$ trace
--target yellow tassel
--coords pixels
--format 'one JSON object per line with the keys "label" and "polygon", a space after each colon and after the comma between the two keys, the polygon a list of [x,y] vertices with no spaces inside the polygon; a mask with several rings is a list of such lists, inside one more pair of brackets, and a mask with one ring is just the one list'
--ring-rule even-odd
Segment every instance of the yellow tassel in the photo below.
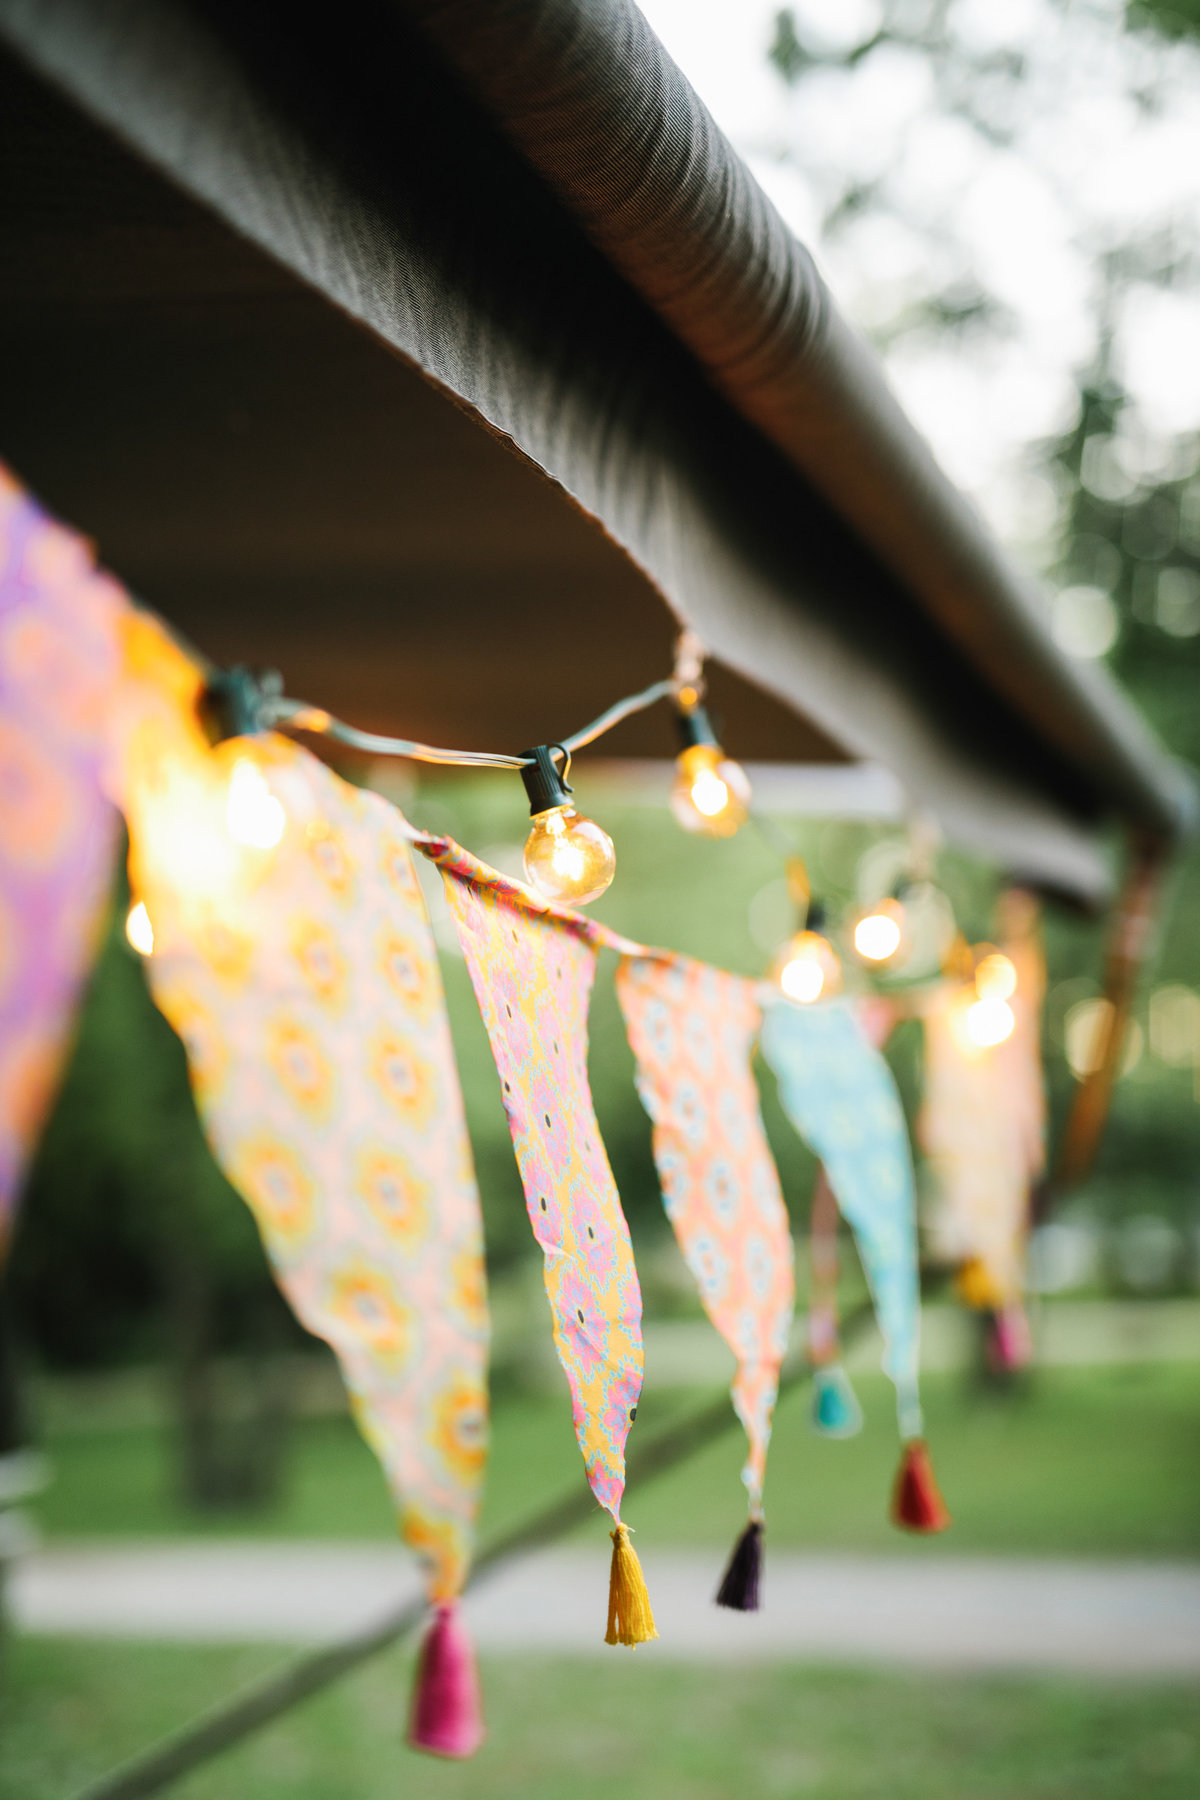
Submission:
{"label": "yellow tassel", "polygon": [[1004,1302],[1004,1297],[999,1291],[985,1263],[980,1258],[970,1257],[964,1261],[958,1271],[955,1284],[960,1297],[967,1306],[977,1310],[999,1310]]}
{"label": "yellow tassel", "polygon": [[608,1624],[605,1642],[611,1645],[620,1644],[631,1647],[658,1638],[657,1631],[639,1559],[630,1541],[629,1527],[619,1522],[610,1535],[614,1546],[610,1574]]}

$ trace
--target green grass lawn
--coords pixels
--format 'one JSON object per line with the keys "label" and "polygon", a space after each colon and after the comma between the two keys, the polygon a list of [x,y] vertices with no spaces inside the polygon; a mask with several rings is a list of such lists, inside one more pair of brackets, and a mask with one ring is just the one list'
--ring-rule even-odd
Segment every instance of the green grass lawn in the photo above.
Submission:
{"label": "green grass lawn", "polygon": [[[967,1800],[1193,1800],[1200,1787],[1200,1734],[1194,1689],[931,1675],[880,1675],[793,1667],[695,1668],[632,1661],[625,1654],[597,1660],[503,1658],[485,1662],[483,1673],[491,1736],[470,1765],[439,1764],[400,1747],[409,1659],[391,1652],[172,1790],[183,1800],[560,1800],[792,1800]],[[123,1757],[267,1667],[279,1654],[268,1649],[97,1644],[77,1641],[28,1640],[15,1645],[0,1717],[0,1790],[8,1800],[63,1800]]]}
{"label": "green grass lawn", "polygon": [[[484,1667],[491,1741],[468,1767],[433,1764],[400,1748],[409,1673],[407,1652],[389,1653],[175,1790],[185,1800],[372,1800],[404,1793],[418,1800],[612,1800],[750,1800],[807,1795],[840,1800],[1044,1800],[1185,1800],[1200,1792],[1200,1731],[1194,1686],[862,1673],[780,1666],[691,1668],[643,1659],[497,1658]],[[889,1391],[880,1377],[859,1383],[868,1422],[859,1440],[822,1442],[809,1431],[803,1392],[780,1407],[768,1494],[771,1546],[883,1550],[935,1557],[949,1550],[1077,1555],[1194,1555],[1200,1552],[1200,1369],[1136,1367],[1042,1371],[1028,1393],[1002,1400],[967,1393],[959,1376],[926,1381],[930,1439],[957,1525],[946,1538],[915,1541],[891,1530],[884,1514],[897,1445]],[[286,1653],[267,1647],[177,1646],[32,1639],[13,1643],[0,1696],[0,1793],[8,1800],[65,1800],[89,1780],[270,1667]],[[389,1507],[373,1460],[345,1418],[326,1418],[299,1427],[287,1497],[266,1512],[197,1519],[171,1503],[169,1439],[156,1428],[61,1429],[49,1445],[57,1474],[39,1509],[50,1537],[214,1533],[371,1538],[390,1533]],[[485,1533],[499,1528],[582,1480],[564,1396],[507,1399],[498,1408]],[[630,1494],[626,1511],[643,1545],[727,1545],[742,1518],[740,1432],[733,1430],[676,1470]],[[646,1438],[702,1396],[651,1393],[636,1426]],[[605,1522],[597,1516],[583,1531],[601,1544]]]}
{"label": "green grass lawn", "polygon": [[[880,1376],[858,1382],[868,1421],[858,1440],[818,1440],[807,1426],[807,1394],[790,1395],[778,1412],[766,1492],[772,1546],[937,1552],[941,1545],[964,1551],[1080,1555],[1186,1555],[1200,1553],[1200,1367],[1130,1365],[1099,1369],[1043,1369],[1028,1393],[1002,1399],[967,1392],[961,1376],[929,1376],[925,1384],[929,1435],[941,1483],[957,1522],[951,1535],[931,1543],[898,1535],[886,1522],[887,1497],[898,1451],[890,1390]],[[176,1535],[189,1532],[346,1538],[387,1536],[393,1528],[379,1470],[347,1418],[308,1420],[298,1425],[286,1495],[267,1510],[197,1516],[172,1503],[170,1438],[155,1427],[61,1432],[49,1444],[55,1479],[38,1506],[40,1526],[49,1537]],[[583,1480],[564,1393],[503,1402],[497,1407],[484,1533],[506,1525]],[[743,1438],[735,1426],[701,1453],[628,1497],[627,1514],[645,1544],[725,1545],[741,1522]],[[701,1404],[704,1396],[649,1393],[638,1416],[636,1439],[644,1441],[679,1410]]]}

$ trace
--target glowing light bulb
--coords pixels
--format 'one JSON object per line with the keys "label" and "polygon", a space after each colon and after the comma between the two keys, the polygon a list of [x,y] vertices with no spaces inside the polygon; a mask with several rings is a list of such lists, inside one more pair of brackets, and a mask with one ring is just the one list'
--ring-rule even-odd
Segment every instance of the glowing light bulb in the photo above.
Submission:
{"label": "glowing light bulb", "polygon": [[725,756],[718,745],[699,743],[686,747],[677,759],[677,773],[671,790],[670,803],[676,820],[688,831],[718,837],[732,836],[746,820],[751,798],[750,784],[741,766]]}
{"label": "glowing light bulb", "polygon": [[979,1048],[993,1048],[1007,1040],[1015,1028],[1015,1017],[1006,1000],[994,995],[987,995],[977,999],[967,1007],[964,1021],[966,1034],[971,1044]]}
{"label": "glowing light bulb", "polygon": [[273,848],[281,841],[286,823],[286,815],[282,804],[272,793],[265,778],[257,766],[248,758],[242,757],[234,763],[230,776],[226,809],[226,824],[230,835],[237,842],[248,847],[265,850]]}
{"label": "glowing light bulb", "polygon": [[128,942],[137,953],[145,957],[151,956],[154,949],[154,936],[153,927],[144,903],[139,901],[130,907],[125,923],[125,931]]}
{"label": "glowing light bulb", "polygon": [[981,999],[993,999],[1006,1002],[1015,992],[1017,984],[1017,974],[1015,966],[1008,957],[997,951],[983,956],[975,971],[976,989]]}
{"label": "glowing light bulb", "polygon": [[818,931],[804,930],[793,937],[776,960],[773,973],[782,991],[788,998],[804,1004],[812,1003],[822,996],[831,997],[840,987],[841,966],[832,946]]}
{"label": "glowing light bulb", "polygon": [[903,936],[904,912],[900,902],[893,897],[882,901],[859,919],[854,929],[853,939],[856,952],[863,960],[879,963],[887,962],[899,950]]}
{"label": "glowing light bulb", "polygon": [[818,999],[825,980],[824,972],[816,958],[795,956],[780,971],[780,986],[790,998],[806,1004]]}
{"label": "glowing light bulb", "polygon": [[583,906],[598,898],[609,886],[615,873],[616,860],[613,842],[601,827],[567,805],[559,804],[536,814],[524,849],[524,867],[527,880],[545,899],[564,905]]}
{"label": "glowing light bulb", "polygon": [[692,806],[708,820],[713,820],[727,805],[730,797],[728,785],[713,771],[702,771],[695,778],[691,785],[689,797]]}

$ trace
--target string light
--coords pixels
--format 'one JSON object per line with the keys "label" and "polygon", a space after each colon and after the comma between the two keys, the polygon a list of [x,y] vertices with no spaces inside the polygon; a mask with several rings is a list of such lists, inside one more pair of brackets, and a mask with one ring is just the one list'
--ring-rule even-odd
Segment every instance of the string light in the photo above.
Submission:
{"label": "string light", "polygon": [[786,860],[786,877],[790,897],[796,909],[798,929],[778,953],[772,965],[771,974],[786,997],[802,1004],[810,1004],[823,997],[828,998],[836,994],[841,987],[841,965],[832,945],[822,932],[824,908],[812,900],[810,879],[803,858],[792,856]]}
{"label": "string light", "polygon": [[952,1021],[962,1048],[968,1053],[996,1048],[1012,1036],[1016,1024],[1015,1013],[1009,1003],[1017,988],[1017,972],[1011,960],[990,945],[978,945],[972,950],[960,933],[949,951],[944,967],[947,976],[963,983]]}
{"label": "string light", "polygon": [[992,995],[985,995],[973,1001],[966,1009],[964,1023],[968,1039],[976,1048],[994,1048],[1008,1039],[1015,1028],[1015,1015],[1005,999]]}
{"label": "string light", "polygon": [[[597,823],[577,812],[568,800],[572,791],[566,779],[570,768],[570,754],[561,746],[539,746],[525,754],[533,760],[521,770],[533,822],[524,850],[524,868],[527,880],[547,901],[570,906],[584,906],[595,900],[608,888],[615,874],[616,858],[612,840]],[[552,753],[557,750],[564,757],[561,771]]]}
{"label": "string light", "polygon": [[[280,726],[320,734],[374,755],[400,756],[445,765],[518,769],[530,795],[533,824],[524,851],[526,879],[547,899],[570,905],[586,905],[605,891],[615,874],[615,852],[609,835],[569,804],[566,776],[572,754],[628,717],[670,696],[675,702],[684,739],[671,800],[676,816],[686,829],[716,837],[731,836],[748,817],[750,785],[741,767],[723,754],[702,706],[704,649],[687,630],[678,639],[673,675],[615,703],[587,726],[553,746],[541,746],[516,756],[480,751],[457,751],[357,730],[318,707],[285,697],[278,673],[257,674],[242,666],[215,674],[207,684],[204,717],[214,744]],[[253,761],[246,759],[234,763],[225,821],[234,840],[248,847],[268,850],[280,842],[287,823],[284,810]],[[561,773],[550,754],[551,749],[564,759]]]}
{"label": "string light", "polygon": [[[717,837],[731,836],[748,817],[751,794],[745,771],[723,753],[702,705],[704,648],[693,634],[686,630],[678,637],[673,675],[619,701],[579,731],[552,746],[565,760],[563,776],[550,781],[535,749],[516,756],[482,751],[458,751],[357,730],[322,709],[286,696],[277,672],[257,673],[241,666],[213,675],[204,699],[204,718],[214,743],[280,727],[323,735],[376,756],[398,756],[444,765],[515,769],[538,786],[542,804],[533,808],[534,826],[525,847],[526,878],[547,898],[574,905],[586,904],[607,889],[615,870],[615,853],[607,833],[568,804],[565,771],[572,755],[626,718],[668,697],[675,703],[684,741],[671,798],[674,815],[687,830]],[[286,825],[284,811],[253,762],[234,766],[227,815],[229,833],[247,847],[269,849],[279,843]],[[547,784],[563,791],[552,803],[541,790]]]}
{"label": "string light", "polygon": [[[674,675],[618,702],[561,744],[536,746],[518,756],[450,750],[359,731],[320,709],[284,696],[278,674],[256,675],[243,666],[212,676],[205,694],[205,717],[215,743],[282,725],[323,734],[376,755],[394,755],[443,764],[519,769],[529,798],[532,826],[523,851],[526,880],[548,901],[573,906],[585,906],[605,892],[615,876],[616,854],[610,835],[571,805],[568,777],[573,753],[634,713],[670,696],[675,701],[683,744],[671,795],[672,810],[684,829],[717,837],[731,836],[749,817],[751,790],[743,768],[723,753],[703,705],[703,646],[686,630],[678,640]],[[799,927],[775,959],[771,972],[788,998],[807,1005],[841,990],[841,963],[822,929],[823,911],[814,905],[803,860],[788,860],[788,883],[800,914]],[[959,937],[946,955],[945,972],[969,983],[958,1017],[967,1044],[989,1049],[1007,1040],[1016,1026],[1009,1002],[1017,983],[1012,961],[989,947],[979,956]],[[230,838],[244,847],[267,851],[278,845],[286,828],[286,811],[251,757],[237,756],[230,771],[224,821]],[[905,911],[897,892],[860,916],[852,932],[855,951],[864,960],[881,965],[896,955],[905,939]],[[128,940],[143,955],[153,952],[153,931],[145,906],[138,902],[125,921]]]}
{"label": "string light", "polygon": [[841,964],[830,942],[818,930],[806,929],[793,936],[776,960],[774,974],[783,993],[790,999],[805,1004],[831,997],[839,991],[841,983]]}
{"label": "string light", "polygon": [[[1099,1070],[1105,1060],[1116,1021],[1115,1009],[1109,998],[1095,997],[1081,1000],[1067,1012],[1064,1022],[1064,1053],[1072,1074],[1079,1082]],[[1125,1076],[1140,1060],[1144,1043],[1142,1031],[1136,1020],[1127,1019],[1116,1074]]]}
{"label": "string light", "polygon": [[678,724],[683,747],[677,761],[670,802],[676,820],[689,832],[721,838],[733,835],[747,819],[751,798],[750,784],[743,769],[722,751],[695,686],[682,687],[677,697],[679,703]]}
{"label": "string light", "polygon": [[233,754],[224,806],[224,824],[230,838],[241,847],[265,851],[275,848],[281,842],[287,823],[286,812],[254,758],[238,750],[237,740],[252,737],[278,721],[276,714],[292,705],[283,698],[281,676],[275,671],[254,672],[240,665],[210,675],[201,703],[202,723],[222,759]]}
{"label": "string light", "polygon": [[1015,992],[1017,985],[1017,971],[1011,959],[995,950],[982,956],[975,969],[975,986],[981,998],[1007,1001]]}
{"label": "string light", "polygon": [[895,896],[882,900],[859,918],[854,928],[853,939],[855,951],[862,960],[881,965],[892,959],[900,948],[904,938],[905,914],[901,901]]}
{"label": "string light", "polygon": [[282,804],[272,792],[260,769],[248,757],[240,757],[235,761],[230,775],[226,808],[226,825],[230,835],[235,841],[247,847],[263,850],[274,848],[281,840],[286,824],[286,815]]}
{"label": "string light", "polygon": [[125,923],[125,934],[130,945],[140,956],[149,957],[154,951],[154,936],[153,927],[144,903],[138,900],[129,909]]}

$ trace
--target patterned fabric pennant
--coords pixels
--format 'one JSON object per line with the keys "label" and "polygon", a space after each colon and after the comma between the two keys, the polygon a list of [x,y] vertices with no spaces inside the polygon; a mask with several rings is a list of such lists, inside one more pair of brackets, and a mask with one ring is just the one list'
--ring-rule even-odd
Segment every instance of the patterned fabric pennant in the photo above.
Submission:
{"label": "patterned fabric pennant", "polygon": [[836,1198],[823,1168],[819,1164],[810,1208],[809,1251],[810,1293],[807,1334],[810,1360],[817,1369],[840,1359],[838,1287],[839,1280],[838,1213]]}
{"label": "patterned fabric pennant", "polygon": [[594,1112],[587,1074],[587,1011],[595,973],[597,929],[592,921],[549,905],[525,887],[500,875],[448,840],[431,840],[422,846],[442,870],[446,892],[493,1051],[533,1232],[544,1255],[544,1279],[552,1316],[555,1347],[570,1387],[575,1431],[590,1486],[600,1504],[619,1522],[624,1485],[626,1438],[637,1409],[643,1378],[641,1299],[629,1234]]}
{"label": "patterned fabric pennant", "polygon": [[1014,1031],[1001,1045],[982,1049],[971,1042],[963,1027],[964,1012],[976,996],[972,986],[941,985],[924,1004],[925,1093],[918,1124],[920,1144],[928,1160],[935,1188],[929,1223],[932,1250],[939,1259],[960,1266],[960,1287],[969,1304],[1012,1316],[1011,1328],[1024,1334],[1021,1306],[1031,1186],[1045,1167],[1045,1103],[1040,1050],[1041,1013],[1045,986],[1044,962],[1036,930],[1036,902],[1029,896],[1009,895],[1003,907],[1016,928],[1000,944],[1016,971],[1016,988],[1007,1001],[1014,1015]]}
{"label": "patterned fabric pennant", "polygon": [[96,952],[114,870],[119,819],[102,787],[109,699],[119,666],[118,626],[127,603],[119,585],[95,569],[87,543],[49,518],[0,464],[0,1261],[10,1238],[19,1183],[52,1103],[68,1050],[79,996]]}
{"label": "patterned fabric pennant", "polygon": [[280,1282],[302,1322],[337,1352],[359,1425],[386,1470],[405,1538],[425,1562],[432,1598],[449,1602],[465,1582],[485,1465],[487,1324],[481,1218],[439,974],[403,820],[388,802],[345,785],[307,752],[276,735],[237,739],[211,749],[196,720],[202,674],[149,616],[138,614],[127,626],[120,783],[131,834],[130,879],[154,930],[148,972],[155,999],[186,1045],[198,1109],[219,1162],[253,1210]]}
{"label": "patterned fabric pennant", "polygon": [[[862,1426],[862,1412],[841,1359],[839,1301],[840,1260],[838,1238],[839,1205],[823,1168],[819,1165],[811,1201],[809,1238],[810,1286],[808,1325],[809,1355],[814,1366],[811,1417],[814,1428],[823,1436],[844,1437],[855,1436]],[[895,1013],[892,1002],[882,995],[864,995],[849,1001],[869,1043],[880,1049],[893,1028]]]}
{"label": "patterned fabric pennant", "polygon": [[920,1437],[922,1426],[918,1379],[920,1322],[914,1182],[903,1109],[887,1064],[869,1040],[848,1001],[802,1006],[778,999],[767,1005],[761,1049],[778,1080],[781,1101],[790,1119],[822,1163],[841,1210],[853,1230],[885,1345],[883,1367],[896,1387],[901,1434],[906,1440]]}
{"label": "patterned fabric pennant", "polygon": [[653,1150],[669,1219],[709,1317],[737,1358],[732,1400],[748,1436],[749,1456],[743,1472],[752,1518],[761,1517],[766,1458],[781,1365],[787,1349],[794,1299],[793,1245],[776,1169],[765,1136],[751,1058],[762,1020],[752,983],[684,957],[652,955],[622,957],[616,987],[637,1065],[637,1088],[653,1124]]}
{"label": "patterned fabric pennant", "polygon": [[[1010,1129],[1022,1166],[1022,1180],[1011,1210],[1013,1253],[1019,1285],[1024,1290],[1033,1188],[1045,1171],[1047,1111],[1041,1048],[1042,1017],[1046,990],[1046,964],[1040,932],[1040,903],[1033,893],[1014,887],[1001,895],[997,909],[1002,952],[1010,959],[1016,975],[1016,987],[1008,1000],[1014,1015],[1014,1033],[998,1048],[1002,1087]],[[1032,1335],[1021,1294],[997,1311],[994,1348],[1000,1366],[1016,1369],[1029,1363],[1034,1355]]]}
{"label": "patterned fabric pennant", "polygon": [[995,1050],[975,1050],[966,1040],[961,1021],[966,1007],[976,998],[973,987],[946,983],[924,1003],[924,1097],[918,1120],[918,1137],[933,1185],[928,1220],[931,1253],[940,1261],[967,1271],[966,1296],[983,1308],[1002,1305],[1019,1290],[1019,1270],[1011,1215],[1015,1196],[1020,1192],[1022,1169],[1018,1146],[1005,1131],[999,1087],[999,1060]]}

